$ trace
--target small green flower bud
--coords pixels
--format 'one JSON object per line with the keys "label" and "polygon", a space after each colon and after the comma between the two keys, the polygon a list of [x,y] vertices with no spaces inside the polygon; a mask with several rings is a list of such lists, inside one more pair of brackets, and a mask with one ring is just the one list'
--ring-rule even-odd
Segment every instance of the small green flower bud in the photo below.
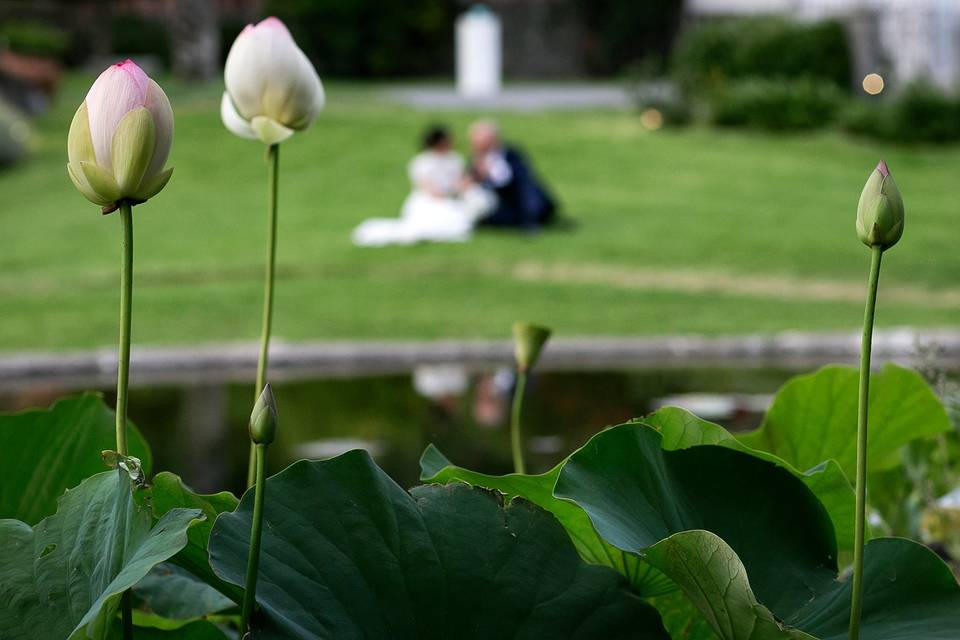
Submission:
{"label": "small green flower bud", "polygon": [[859,200],[856,225],[858,236],[863,243],[871,247],[877,246],[885,250],[896,244],[902,235],[904,223],[904,205],[898,188],[885,162],[881,161],[867,180]]}
{"label": "small green flower bud", "polygon": [[513,326],[513,333],[515,344],[515,357],[519,371],[528,371],[536,362],[544,346],[551,334],[551,329],[528,323],[517,322]]}
{"label": "small green flower bud", "polygon": [[264,388],[251,414],[249,425],[249,432],[251,440],[256,444],[270,444],[275,440],[278,417],[275,401],[271,386],[268,382]]}

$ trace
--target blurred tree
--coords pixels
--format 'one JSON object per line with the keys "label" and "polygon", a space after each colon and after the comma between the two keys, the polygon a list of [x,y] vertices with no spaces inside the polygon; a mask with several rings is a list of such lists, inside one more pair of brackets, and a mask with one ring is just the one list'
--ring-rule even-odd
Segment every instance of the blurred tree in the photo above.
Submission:
{"label": "blurred tree", "polygon": [[[113,7],[110,0],[53,0],[49,2],[40,2],[22,3],[29,13],[49,24],[54,24],[68,32],[70,37],[69,48],[64,52],[63,61],[69,65],[75,65],[85,62],[91,57],[102,59],[108,58],[112,51],[112,29]],[[10,16],[0,12],[0,21],[8,20]],[[13,3],[5,3],[7,7]]]}
{"label": "blurred tree", "polygon": [[173,71],[179,77],[195,80],[208,80],[220,72],[220,35],[216,3],[208,0],[175,0],[170,23],[171,50],[173,55]]}
{"label": "blurred tree", "polygon": [[585,32],[584,51],[588,70],[594,73],[605,74],[620,73],[643,62],[654,60],[662,72],[678,30],[683,12],[684,0],[571,0],[580,13]]}
{"label": "blurred tree", "polygon": [[313,61],[321,75],[356,76],[435,75],[452,71],[453,26],[457,8],[456,0],[268,0],[264,13],[281,18],[291,30],[298,43]]}

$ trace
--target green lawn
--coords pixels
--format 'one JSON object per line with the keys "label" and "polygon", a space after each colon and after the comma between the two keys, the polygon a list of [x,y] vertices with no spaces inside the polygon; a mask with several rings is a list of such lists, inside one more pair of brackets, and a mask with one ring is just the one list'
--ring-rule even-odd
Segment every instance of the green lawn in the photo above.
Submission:
{"label": "green lawn", "polygon": [[[395,215],[407,190],[405,166],[422,126],[439,118],[461,131],[475,114],[425,114],[385,103],[373,87],[332,83],[327,87],[329,106],[313,128],[282,145],[279,253],[275,335],[285,339],[485,337],[505,336],[513,319],[525,318],[551,324],[559,335],[766,332],[791,329],[853,329],[860,323],[868,253],[854,235],[855,208],[861,187],[879,157],[888,160],[906,201],[908,219],[904,238],[885,260],[878,325],[944,326],[960,322],[960,210],[958,206],[960,148],[901,148],[851,141],[833,133],[780,136],[701,129],[647,133],[632,113],[605,111],[498,115],[507,136],[527,148],[578,225],[573,229],[530,236],[482,232],[469,244],[360,249],[349,244],[350,230],[366,216]],[[172,181],[157,198],[136,209],[135,344],[254,340],[259,332],[267,167],[261,145],[231,136],[219,123],[219,86],[192,88],[166,83],[176,115]],[[32,159],[0,174],[0,310],[0,350],[89,347],[115,341],[120,229],[116,215],[104,217],[75,191],[65,173],[66,130],[91,78],[69,77],[52,112],[37,123]]]}

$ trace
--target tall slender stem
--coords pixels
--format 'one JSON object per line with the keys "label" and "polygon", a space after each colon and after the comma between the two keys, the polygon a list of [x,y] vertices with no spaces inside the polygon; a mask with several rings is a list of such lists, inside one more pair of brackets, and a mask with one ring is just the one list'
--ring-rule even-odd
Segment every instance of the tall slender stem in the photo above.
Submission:
{"label": "tall slender stem", "polygon": [[[265,271],[261,337],[254,400],[256,401],[266,382],[273,309],[273,291],[275,275],[275,265],[277,222],[278,179],[278,167],[279,145],[275,144],[269,147],[268,153],[269,175],[268,223],[267,238],[267,251]],[[254,483],[256,469],[256,454],[255,445],[251,443],[248,461],[247,487]]]}
{"label": "tall slender stem", "polygon": [[864,317],[861,349],[858,406],[856,477],[856,516],[852,595],[849,634],[849,640],[859,640],[859,634],[862,606],[864,551],[866,516],[867,450],[868,436],[868,415],[872,338],[877,294],[882,254],[883,248],[874,245],[871,249],[871,263]]}
{"label": "tall slender stem", "polygon": [[121,245],[121,271],[120,316],[117,381],[116,416],[116,440],[117,452],[124,456],[128,455],[126,431],[126,425],[131,333],[133,262],[133,229],[131,204],[124,202],[119,209],[122,230]]}
{"label": "tall slender stem", "polygon": [[[123,456],[128,455],[126,431],[127,403],[131,336],[133,261],[133,232],[132,209],[130,202],[122,202],[119,208],[119,215],[121,223],[121,271],[120,316],[117,380],[116,417],[116,440],[117,452]],[[133,640],[132,608],[132,602],[130,590],[122,594],[121,603],[122,635],[124,640]]]}
{"label": "tall slender stem", "polygon": [[511,444],[514,468],[515,473],[525,473],[525,469],[521,433],[521,415],[523,399],[528,375],[526,370],[520,369],[517,376],[512,405],[511,434]]}
{"label": "tall slender stem", "polygon": [[242,607],[242,634],[249,632],[249,623],[255,605],[261,540],[265,483],[265,475],[267,451],[268,444],[254,444],[256,462],[254,507],[248,558],[244,597]]}

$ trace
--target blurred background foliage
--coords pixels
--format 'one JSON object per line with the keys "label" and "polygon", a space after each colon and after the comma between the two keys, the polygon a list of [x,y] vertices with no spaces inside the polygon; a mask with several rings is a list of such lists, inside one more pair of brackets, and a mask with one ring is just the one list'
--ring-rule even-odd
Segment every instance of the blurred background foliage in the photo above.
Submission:
{"label": "blurred background foliage", "polygon": [[[502,17],[504,26],[504,62],[507,79],[611,78],[631,84],[639,113],[652,113],[657,126],[699,123],[777,131],[836,128],[850,135],[900,143],[945,143],[960,140],[960,97],[920,77],[885,91],[882,97],[868,97],[859,89],[851,24],[838,20],[800,21],[781,16],[698,18],[686,12],[687,3],[676,0],[546,0],[540,1],[488,0],[487,4]],[[449,77],[453,70],[454,19],[474,3],[463,0],[245,0],[137,2],[130,0],[39,0],[0,2],[0,91],[10,103],[31,115],[43,110],[64,68],[101,66],[105,59],[128,54],[146,62],[148,71],[180,70],[172,52],[183,49],[183,40],[206,30],[210,45],[200,50],[211,62],[187,73],[213,81],[233,41],[244,25],[271,14],[283,19],[324,78],[386,79]],[[42,89],[24,98],[23,76]],[[18,157],[8,139],[3,157]],[[208,9],[206,18],[198,19],[200,5]]]}
{"label": "blurred background foliage", "polygon": [[40,56],[67,60],[63,58],[70,48],[71,42],[70,34],[65,30],[59,27],[32,20],[19,21],[15,20],[0,24],[0,42],[11,51],[23,54]]}
{"label": "blurred background foliage", "polygon": [[268,0],[264,13],[278,16],[289,26],[297,42],[314,61],[321,76],[329,75],[355,77],[426,76],[452,73],[453,22],[460,9],[453,0]]}
{"label": "blurred background foliage", "polygon": [[602,75],[619,74],[647,60],[652,61],[656,67],[663,67],[668,59],[681,23],[684,2],[677,0],[650,0],[641,2],[620,0],[574,0],[585,30],[584,45],[587,71]]}
{"label": "blurred background foliage", "polygon": [[[225,0],[215,3],[219,8],[217,24],[220,57],[224,58],[234,38],[247,23],[272,14],[282,19],[323,76],[350,77],[434,76],[451,74],[455,17],[475,3],[462,0]],[[192,1],[143,2],[92,0],[25,0],[0,3],[0,46],[19,53],[49,57],[73,66],[107,51],[151,56],[166,66],[170,64],[172,44],[171,31],[182,6],[189,7]],[[665,64],[681,23],[684,2],[677,0],[560,0],[541,4],[550,5],[547,14],[522,13],[523,20],[537,22],[540,29],[549,29],[559,21],[576,25],[577,47],[583,62],[574,72],[594,76],[615,76],[650,58]],[[538,4],[491,0],[493,11],[511,11],[511,5]],[[75,15],[93,13],[98,24],[90,24],[94,18],[76,19]]]}
{"label": "blurred background foliage", "polygon": [[687,88],[708,89],[738,80],[758,78],[788,80],[806,79],[825,82],[847,91],[852,86],[853,74],[850,49],[846,29],[841,23],[832,20],[810,23],[798,23],[778,17],[757,17],[706,22],[686,31],[677,44],[673,60],[674,73]]}

